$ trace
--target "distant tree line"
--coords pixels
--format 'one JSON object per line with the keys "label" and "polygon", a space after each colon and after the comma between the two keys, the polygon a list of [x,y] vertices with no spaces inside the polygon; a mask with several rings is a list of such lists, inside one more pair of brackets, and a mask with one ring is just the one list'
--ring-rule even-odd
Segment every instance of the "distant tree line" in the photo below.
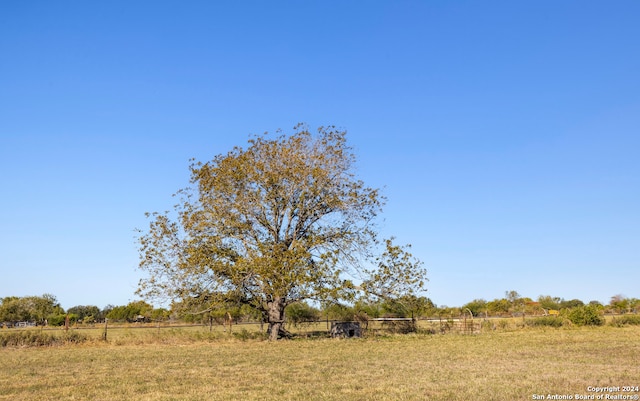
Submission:
{"label": "distant tree line", "polygon": [[143,301],[132,302],[125,306],[118,306],[108,305],[102,309],[93,305],[78,305],[65,310],[60,305],[55,296],[50,294],[45,294],[41,296],[30,296],[22,297],[12,296],[0,298],[0,326],[12,327],[19,323],[40,326],[62,326],[67,322],[71,324],[92,324],[104,322],[106,320],[128,322],[158,320],[167,320],[170,312],[161,308],[154,309],[151,305]]}
{"label": "distant tree line", "polygon": [[612,296],[609,304],[604,305],[597,301],[591,301],[587,304],[578,299],[565,300],[564,298],[541,295],[535,300],[527,297],[522,297],[515,291],[506,291],[505,297],[488,301],[481,299],[476,299],[466,304],[459,308],[451,308],[450,314],[454,315],[461,314],[470,312],[474,316],[501,316],[505,317],[509,316],[532,315],[547,315],[555,311],[568,310],[589,305],[593,306],[603,313],[619,314],[640,312],[640,299],[636,298],[629,298],[622,295],[618,295]]}
{"label": "distant tree line", "polygon": [[[287,322],[294,325],[323,320],[364,320],[389,317],[414,318],[457,318],[462,316],[485,317],[543,316],[562,313],[566,316],[571,316],[573,320],[588,319],[582,315],[611,313],[616,314],[640,313],[640,299],[614,295],[606,306],[594,300],[587,304],[577,299],[566,300],[562,298],[542,295],[535,300],[521,296],[515,291],[506,291],[504,297],[490,301],[476,299],[459,307],[436,306],[428,297],[409,295],[393,300],[360,300],[350,304],[328,303],[313,305],[306,302],[296,302],[287,306],[285,314]],[[92,305],[80,305],[64,310],[54,295],[46,294],[41,296],[9,297],[0,298],[0,325],[11,327],[20,322],[36,325],[62,326],[66,323],[88,325],[105,322],[105,318],[112,322],[144,322],[173,321],[196,323],[260,322],[263,318],[261,312],[244,304],[229,302],[222,303],[204,312],[186,302],[174,303],[170,309],[156,308],[144,301],[134,301],[122,306],[108,305],[102,309]]]}

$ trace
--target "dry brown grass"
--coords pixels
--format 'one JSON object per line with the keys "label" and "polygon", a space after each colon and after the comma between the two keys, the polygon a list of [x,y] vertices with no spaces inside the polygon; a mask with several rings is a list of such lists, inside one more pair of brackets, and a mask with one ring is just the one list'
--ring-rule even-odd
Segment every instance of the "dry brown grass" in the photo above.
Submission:
{"label": "dry brown grass", "polygon": [[534,394],[593,394],[586,391],[588,386],[607,386],[640,385],[638,359],[640,352],[640,327],[574,329],[531,329],[486,333],[479,335],[410,335],[348,340],[297,340],[273,343],[210,338],[201,328],[197,335],[176,329],[145,336],[142,331],[112,332],[113,338],[107,343],[94,342],[84,345],[43,348],[6,349],[0,350],[0,400],[23,400],[290,400],[530,400]]}

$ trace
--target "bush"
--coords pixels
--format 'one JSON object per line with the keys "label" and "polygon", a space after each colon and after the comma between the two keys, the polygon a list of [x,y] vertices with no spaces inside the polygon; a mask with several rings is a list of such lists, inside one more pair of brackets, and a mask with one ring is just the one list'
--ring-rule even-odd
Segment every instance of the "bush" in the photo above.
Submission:
{"label": "bush", "polygon": [[288,320],[296,326],[301,323],[312,322],[318,321],[320,317],[320,311],[317,309],[303,302],[297,302],[287,306],[286,311],[286,315]]}
{"label": "bush", "polygon": [[354,308],[342,305],[336,304],[332,304],[324,307],[324,313],[326,318],[331,320],[344,321],[354,321],[355,312]]}
{"label": "bush", "polygon": [[543,326],[554,327],[561,327],[563,324],[563,319],[558,317],[548,316],[540,317],[526,320],[526,325],[532,327],[539,327]]}
{"label": "bush", "polygon": [[628,325],[640,325],[640,315],[624,315],[620,317],[618,317],[613,319],[610,324],[613,326],[620,327]]}
{"label": "bush", "polygon": [[28,347],[49,346],[53,346],[73,343],[74,344],[85,342],[87,338],[86,336],[75,331],[67,332],[62,335],[57,335],[37,330],[18,330],[0,334],[0,347]]}
{"label": "bush", "polygon": [[57,313],[59,314],[54,314],[50,315],[47,317],[48,325],[51,326],[63,326],[65,322],[66,317],[66,313]]}
{"label": "bush", "polygon": [[592,305],[585,305],[587,306],[577,307],[569,311],[567,318],[574,324],[580,326],[600,326],[604,324],[605,320],[601,315],[600,310],[596,306]]}
{"label": "bush", "polygon": [[399,321],[383,321],[382,325],[384,329],[392,333],[396,333],[403,334],[413,333],[417,331],[417,326],[415,320],[401,320]]}

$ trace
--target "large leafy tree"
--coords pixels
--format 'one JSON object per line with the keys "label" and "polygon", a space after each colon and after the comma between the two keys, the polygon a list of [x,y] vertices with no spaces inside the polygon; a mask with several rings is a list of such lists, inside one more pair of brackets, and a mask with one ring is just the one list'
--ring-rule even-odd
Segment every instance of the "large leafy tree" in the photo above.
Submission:
{"label": "large leafy tree", "polygon": [[90,305],[78,305],[68,309],[67,313],[76,315],[78,320],[81,321],[85,320],[89,321],[101,318],[101,313],[100,309],[96,306]]}
{"label": "large leafy tree", "polygon": [[[405,248],[378,239],[374,223],[385,201],[378,190],[367,186],[353,174],[355,157],[346,140],[346,132],[332,127],[318,129],[315,135],[300,124],[290,136],[279,133],[274,137],[266,134],[252,138],[246,148],[237,147],[204,163],[193,160],[191,166],[191,186],[178,192],[179,202],[174,213],[152,213],[149,229],[140,235],[140,268],[148,274],[140,282],[138,293],[148,298],[161,295],[205,309],[230,303],[248,304],[260,310],[268,323],[269,339],[276,339],[285,334],[283,326],[286,305],[306,299],[325,300],[352,299],[360,291],[374,293],[378,296],[398,296],[424,289],[425,273],[421,263],[410,255]],[[376,257],[377,246],[387,249]]]}
{"label": "large leafy tree", "polygon": [[41,296],[13,297],[6,297],[0,300],[0,322],[7,321],[7,322],[28,321],[36,322],[38,324],[44,324],[50,316],[64,313],[64,311],[60,306],[55,296],[50,294],[44,294]]}

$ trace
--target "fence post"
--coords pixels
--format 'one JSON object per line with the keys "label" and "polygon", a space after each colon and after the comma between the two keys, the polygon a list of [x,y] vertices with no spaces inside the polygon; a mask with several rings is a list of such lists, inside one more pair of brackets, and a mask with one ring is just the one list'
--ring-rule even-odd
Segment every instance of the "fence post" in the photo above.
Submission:
{"label": "fence post", "polygon": [[102,340],[106,342],[107,340],[108,321],[108,320],[109,319],[105,318],[105,323],[104,330],[102,336]]}

